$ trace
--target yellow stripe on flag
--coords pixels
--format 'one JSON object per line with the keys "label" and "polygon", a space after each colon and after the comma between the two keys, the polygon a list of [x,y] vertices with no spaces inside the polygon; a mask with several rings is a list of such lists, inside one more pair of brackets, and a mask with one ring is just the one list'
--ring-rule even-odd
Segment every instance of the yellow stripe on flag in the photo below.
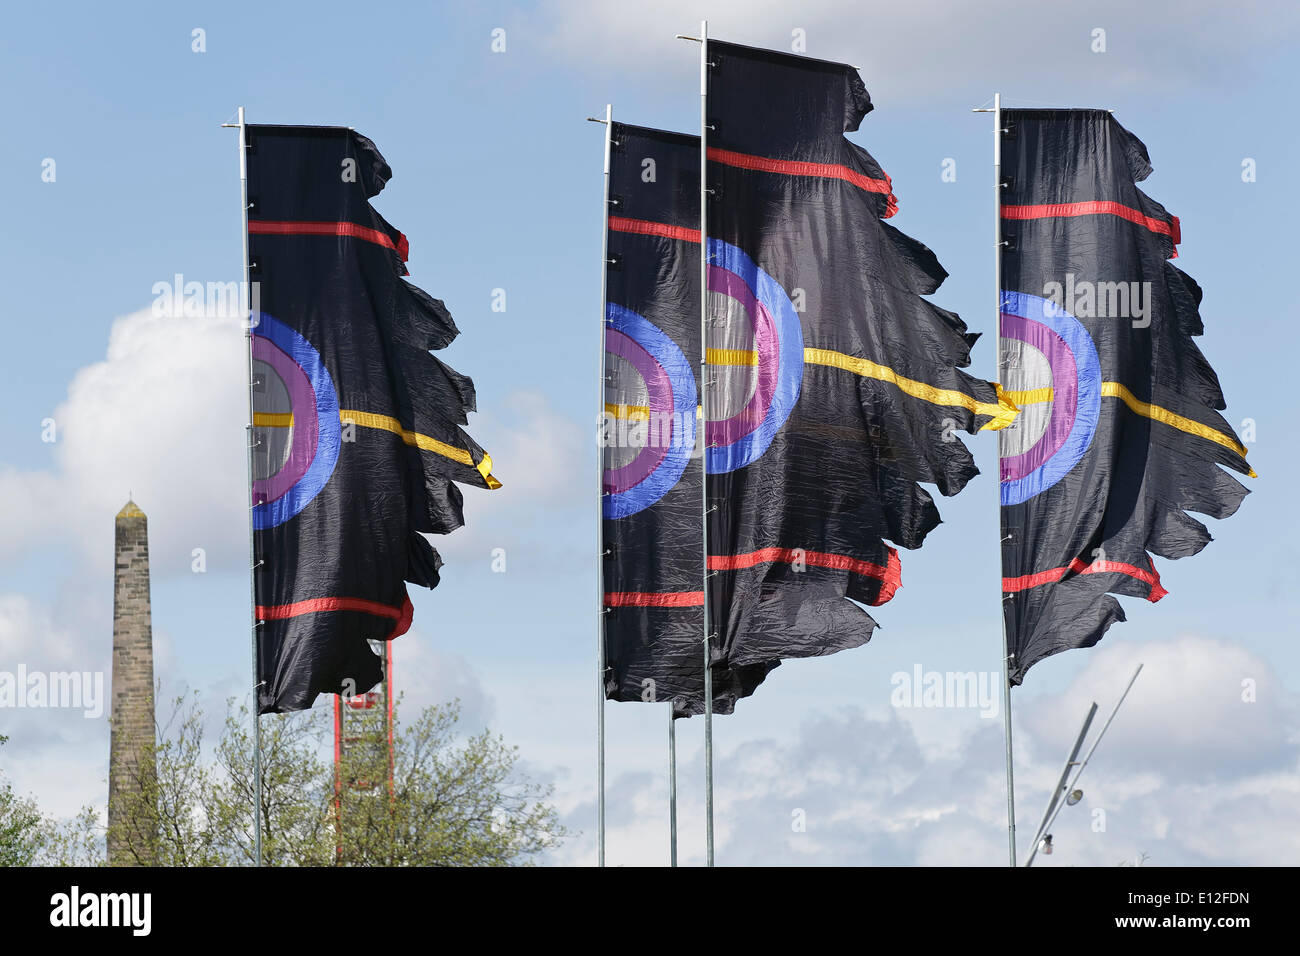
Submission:
{"label": "yellow stripe on flag", "polygon": [[501,483],[491,475],[491,457],[485,453],[482,461],[475,465],[469,452],[446,443],[432,437],[404,429],[398,420],[392,417],[354,410],[340,410],[340,418],[345,424],[349,422],[362,427],[384,430],[398,435],[409,445],[438,454],[464,465],[476,468],[484,478],[489,488],[501,488]]}
{"label": "yellow stripe on flag", "polygon": [[647,406],[634,406],[609,403],[605,403],[605,412],[616,418],[637,419],[648,419],[649,415],[649,410]]}
{"label": "yellow stripe on flag", "polygon": [[1005,393],[1008,399],[1012,401],[1018,408],[1027,405],[1045,403],[1053,400],[1054,394],[1053,388],[1048,386],[1026,390],[1010,390]]}
{"label": "yellow stripe on flag", "polygon": [[[1162,407],[1140,401],[1122,383],[1106,381],[1101,384],[1102,396],[1119,398],[1135,413],[1161,423],[1216,443],[1235,452],[1243,457],[1247,456],[1247,449],[1231,436]],[[1258,477],[1253,469],[1249,470],[1249,477]]]}
{"label": "yellow stripe on flag", "polygon": [[255,412],[253,418],[254,427],[292,427],[293,423],[293,413],[273,413]]}
{"label": "yellow stripe on flag", "polygon": [[991,420],[982,426],[982,430],[998,430],[1010,424],[1019,412],[1018,408],[1001,386],[996,384],[997,403],[981,402],[972,396],[956,390],[942,389],[902,376],[886,366],[864,359],[825,349],[805,348],[804,363],[835,367],[869,378],[893,384],[906,394],[935,405],[966,408],[977,415],[989,416]]}
{"label": "yellow stripe on flag", "polygon": [[758,362],[757,351],[749,350],[708,348],[706,354],[706,363],[713,365],[748,366],[756,366]]}

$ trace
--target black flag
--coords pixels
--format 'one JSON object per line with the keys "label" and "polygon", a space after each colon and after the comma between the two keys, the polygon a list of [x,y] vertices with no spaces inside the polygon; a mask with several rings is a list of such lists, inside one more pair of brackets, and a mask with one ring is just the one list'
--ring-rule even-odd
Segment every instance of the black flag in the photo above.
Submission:
{"label": "black flag", "polygon": [[1003,110],[1003,232],[1001,328],[1004,382],[1023,413],[1000,439],[1005,615],[1013,684],[1039,659],[1070,648],[1092,646],[1124,612],[1110,592],[1158,601],[1165,593],[1150,554],[1173,559],[1196,553],[1211,540],[1208,530],[1188,510],[1220,518],[1233,514],[1248,491],[1219,466],[1252,475],[1241,443],[1221,413],[1226,404],[1215,373],[1193,340],[1203,332],[1198,284],[1169,262],[1180,239],[1179,221],[1135,185],[1152,172],[1146,147],[1104,110]]}
{"label": "black flag", "polygon": [[712,508],[710,605],[716,625],[715,655],[733,667],[778,658],[824,655],[866,643],[877,624],[858,604],[883,605],[901,583],[897,546],[917,549],[940,519],[933,499],[917,482],[934,483],[943,495],[957,494],[978,471],[956,432],[1003,428],[1016,414],[993,385],[962,372],[974,340],[958,317],[924,299],[947,277],[931,250],[883,221],[897,209],[889,178],[868,153],[845,137],[873,107],[857,71],[849,66],[719,42],[708,41],[709,289],[711,294],[709,419],[705,441]]}
{"label": "black flag", "polygon": [[459,482],[494,489],[490,458],[460,428],[475,405],[473,383],[431,355],[459,334],[443,304],[404,280],[407,240],[368,204],[392,175],[372,141],[343,127],[248,126],[247,133],[250,270],[256,293],[253,336],[255,585],[258,625],[258,712],[263,713],[307,709],[319,693],[362,694],[382,679],[382,664],[366,641],[391,639],[409,629],[412,613],[405,582],[433,588],[438,582],[439,557],[423,534],[451,532],[463,523]]}
{"label": "black flag", "polygon": [[[625,701],[671,701],[678,716],[702,713],[704,697],[702,503],[698,398],[699,322],[699,137],[618,124],[610,128],[611,152],[607,274],[605,406],[601,437],[603,461],[603,557],[607,698]],[[776,661],[734,668],[718,662],[711,673],[715,712],[731,713],[737,698],[751,694]]]}

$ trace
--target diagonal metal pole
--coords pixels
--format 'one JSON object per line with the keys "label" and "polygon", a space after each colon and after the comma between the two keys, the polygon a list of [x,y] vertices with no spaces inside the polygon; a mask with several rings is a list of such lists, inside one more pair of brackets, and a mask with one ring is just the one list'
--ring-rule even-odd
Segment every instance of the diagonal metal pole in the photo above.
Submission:
{"label": "diagonal metal pole", "polygon": [[1033,842],[1031,852],[1025,865],[1030,866],[1037,853],[1038,846],[1058,807],[1062,793],[1068,792],[1067,782],[1071,770],[1076,764],[1077,758],[1097,710],[1097,704],[1092,702],[1071,750],[1066,760],[1056,785],[1053,790]]}
{"label": "diagonal metal pole", "polygon": [[[1084,770],[1126,698],[1144,666],[1139,662],[1129,682],[1083,760],[1078,763],[1078,768],[1073,779],[1063,788],[1066,792],[1074,790]],[[1057,805],[1041,826],[1025,866],[1031,866],[1041,839],[1050,829],[1063,804]]]}

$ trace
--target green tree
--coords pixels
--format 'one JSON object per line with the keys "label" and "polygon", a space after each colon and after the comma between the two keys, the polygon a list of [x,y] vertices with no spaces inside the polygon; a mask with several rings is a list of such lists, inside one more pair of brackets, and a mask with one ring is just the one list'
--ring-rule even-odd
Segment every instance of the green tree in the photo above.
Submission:
{"label": "green tree", "polygon": [[[22,866],[30,864],[37,855],[41,842],[41,816],[35,803],[29,799],[20,797],[14,793],[10,783],[0,775],[0,866]],[[8,737],[0,735],[0,747],[8,741]]]}
{"label": "green tree", "polygon": [[[279,866],[379,865],[444,866],[526,865],[567,836],[548,800],[552,789],[530,781],[519,771],[517,750],[487,731],[459,738],[460,702],[426,708],[410,725],[402,724],[396,707],[391,775],[385,747],[377,764],[375,751],[357,747],[344,756],[337,774],[330,743],[332,726],[325,709],[261,717],[263,787],[257,809],[262,821],[264,864]],[[123,817],[119,838],[143,861],[153,834],[157,864],[170,866],[247,865],[254,861],[252,721],[246,706],[229,701],[224,729],[212,764],[203,761],[202,714],[196,703],[177,700],[172,720],[158,732],[155,777],[136,781],[138,794]],[[81,865],[102,861],[103,831],[93,810],[86,808],[73,822],[48,823],[42,862]]]}
{"label": "green tree", "polygon": [[565,834],[552,807],[546,803],[552,789],[520,779],[517,772],[518,750],[485,730],[457,745],[454,732],[460,716],[459,702],[425,709],[413,723],[395,728],[392,783],[384,779],[384,768],[343,763],[343,776],[378,779],[380,785],[365,789],[343,787],[339,802],[339,856],[344,862],[376,865],[463,866],[507,865],[530,862],[543,851],[557,845]]}

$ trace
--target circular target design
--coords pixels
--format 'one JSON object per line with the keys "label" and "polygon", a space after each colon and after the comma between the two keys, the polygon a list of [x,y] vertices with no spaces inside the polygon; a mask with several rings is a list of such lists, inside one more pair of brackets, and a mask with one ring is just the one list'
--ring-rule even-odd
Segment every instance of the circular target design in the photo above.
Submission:
{"label": "circular target design", "polygon": [[[608,304],[606,314],[606,360],[621,388],[616,406],[645,408],[635,431],[645,439],[634,442],[607,441],[604,449],[603,512],[606,518],[615,519],[626,517],[653,505],[680,480],[696,444],[697,391],[692,368],[678,346],[659,328],[639,314],[618,305]],[[630,434],[627,428],[615,428],[615,437]]]}
{"label": "circular target design", "polygon": [[999,432],[1001,501],[1003,505],[1020,504],[1055,485],[1079,462],[1091,444],[1098,423],[1101,395],[1101,373],[1097,350],[1086,328],[1073,316],[1049,300],[1028,294],[1003,292],[1001,328],[1004,389],[1021,394],[1021,411],[1014,426]]}
{"label": "circular target design", "polygon": [[710,314],[727,318],[721,325],[722,341],[709,341],[710,350],[720,347],[753,357],[749,362],[733,365],[710,364],[709,417],[705,430],[707,467],[710,474],[726,473],[750,464],[763,455],[797,403],[803,379],[804,355],[801,322],[790,298],[780,284],[737,247],[718,239],[708,240]]}
{"label": "circular target design", "polygon": [[252,341],[254,385],[254,435],[255,439],[253,495],[254,527],[259,530],[275,527],[297,515],[325,486],[333,472],[341,446],[341,425],[338,399],[332,378],[314,347],[296,331],[265,313],[259,313]]}

